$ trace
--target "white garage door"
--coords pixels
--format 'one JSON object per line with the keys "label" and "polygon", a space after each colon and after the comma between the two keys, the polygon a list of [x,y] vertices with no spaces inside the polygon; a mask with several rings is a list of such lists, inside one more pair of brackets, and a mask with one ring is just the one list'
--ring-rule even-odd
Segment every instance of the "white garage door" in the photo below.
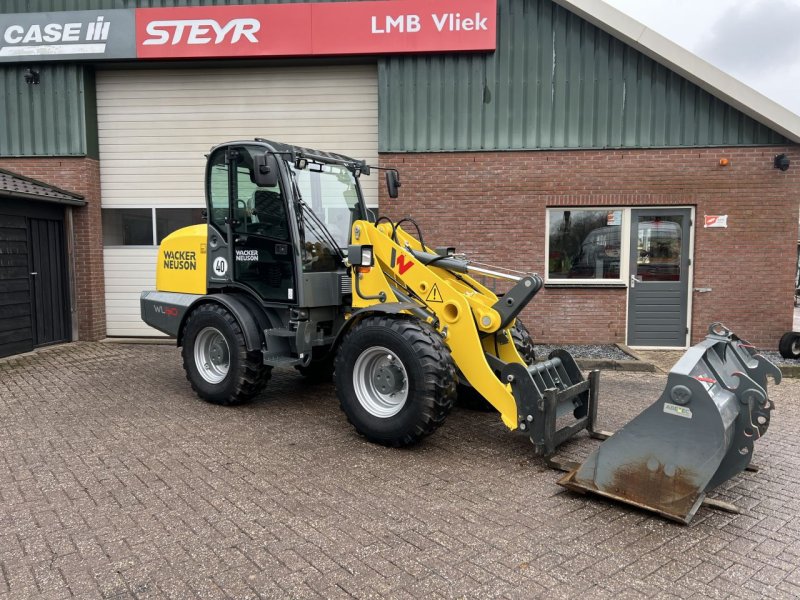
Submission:
{"label": "white garage door", "polygon": [[[144,70],[99,72],[97,76],[97,93],[102,205],[104,225],[107,326],[108,336],[144,336],[159,335],[139,319],[139,291],[155,287],[155,246],[165,231],[195,220],[204,203],[203,181],[205,157],[211,146],[224,141],[262,137],[292,144],[338,152],[378,164],[377,68],[373,65],[361,66],[282,68]],[[377,206],[377,174],[362,179],[368,205]]]}

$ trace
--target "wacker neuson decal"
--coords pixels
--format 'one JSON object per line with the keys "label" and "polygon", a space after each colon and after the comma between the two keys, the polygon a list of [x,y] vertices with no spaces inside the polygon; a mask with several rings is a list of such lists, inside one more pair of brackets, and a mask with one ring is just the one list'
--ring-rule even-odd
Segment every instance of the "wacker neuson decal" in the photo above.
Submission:
{"label": "wacker neuson decal", "polygon": [[401,1],[375,1],[203,6],[27,13],[0,15],[0,62],[125,59],[187,59],[194,58],[369,55],[438,52],[489,51],[496,49],[497,0],[405,0]]}
{"label": "wacker neuson decal", "polygon": [[196,252],[192,251],[166,251],[164,254],[163,268],[174,270],[197,270]]}

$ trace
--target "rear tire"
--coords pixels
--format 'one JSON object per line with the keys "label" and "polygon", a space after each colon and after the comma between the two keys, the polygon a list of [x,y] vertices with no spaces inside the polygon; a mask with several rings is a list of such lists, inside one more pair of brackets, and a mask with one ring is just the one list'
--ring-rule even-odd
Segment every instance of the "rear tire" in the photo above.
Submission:
{"label": "rear tire", "polygon": [[210,403],[226,406],[241,404],[250,400],[264,389],[271,375],[271,367],[264,366],[260,352],[247,350],[242,330],[233,315],[225,308],[217,304],[203,304],[191,312],[185,326],[182,350],[183,363],[187,379],[199,397]]}
{"label": "rear tire", "polygon": [[779,345],[779,351],[782,357],[790,359],[800,360],[800,333],[796,332],[788,332],[782,336]]}
{"label": "rear tire", "polygon": [[451,409],[455,398],[456,373],[449,350],[437,332],[428,324],[412,318],[382,315],[365,317],[344,338],[334,361],[335,368],[334,377],[341,408],[358,433],[371,442],[393,447],[410,446],[435,431],[444,421]]}
{"label": "rear tire", "polygon": [[[511,336],[517,351],[521,358],[525,361],[526,365],[530,365],[535,362],[534,343],[531,335],[519,319],[515,319],[515,323],[510,330]],[[481,412],[492,412],[497,410],[471,386],[468,384],[462,383],[458,385],[458,405],[466,409]]]}

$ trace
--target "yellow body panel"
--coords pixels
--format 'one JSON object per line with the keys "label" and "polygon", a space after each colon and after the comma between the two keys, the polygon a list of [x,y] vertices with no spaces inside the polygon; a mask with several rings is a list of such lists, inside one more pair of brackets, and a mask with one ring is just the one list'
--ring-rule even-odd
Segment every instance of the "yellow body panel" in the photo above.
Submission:
{"label": "yellow body panel", "polygon": [[[516,350],[508,330],[498,331],[502,317],[491,307],[499,300],[494,293],[466,274],[456,274],[434,265],[424,265],[405,249],[423,250],[419,242],[399,228],[395,231],[398,244],[391,238],[391,225],[384,223],[376,225],[361,220],[353,224],[352,239],[354,244],[373,245],[375,266],[367,272],[353,275],[358,278],[359,295],[353,282],[353,307],[359,308],[380,304],[379,299],[366,299],[361,296],[376,296],[382,291],[387,294],[385,302],[397,302],[397,297],[392,291],[392,286],[436,315],[439,330],[450,350],[456,366],[471,385],[498,410],[504,423],[512,430],[518,427],[517,405],[508,385],[500,381],[487,362],[484,352],[494,354],[506,362],[525,363]],[[481,333],[488,335],[481,339]]]}
{"label": "yellow body panel", "polygon": [[207,256],[207,244],[208,226],[204,224],[187,227],[176,231],[165,237],[159,248],[157,265],[156,284],[157,290],[162,291],[203,295],[207,293],[207,276],[206,272]]}

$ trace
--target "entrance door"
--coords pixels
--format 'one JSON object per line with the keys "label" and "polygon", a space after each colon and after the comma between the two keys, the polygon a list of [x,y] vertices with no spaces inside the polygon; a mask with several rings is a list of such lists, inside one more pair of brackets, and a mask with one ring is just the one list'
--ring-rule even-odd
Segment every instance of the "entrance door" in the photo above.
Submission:
{"label": "entrance door", "polygon": [[32,331],[32,313],[28,234],[27,220],[24,216],[0,214],[0,357],[7,356],[32,350],[34,346]]}
{"label": "entrance door", "polygon": [[627,343],[632,346],[683,347],[687,341],[687,311],[688,303],[690,216],[690,209],[633,209],[631,215],[630,278],[629,282]]}
{"label": "entrance door", "polygon": [[33,339],[35,347],[69,341],[71,328],[69,321],[66,255],[64,241],[64,224],[62,220],[30,218],[29,222],[30,238],[30,270],[34,322]]}

